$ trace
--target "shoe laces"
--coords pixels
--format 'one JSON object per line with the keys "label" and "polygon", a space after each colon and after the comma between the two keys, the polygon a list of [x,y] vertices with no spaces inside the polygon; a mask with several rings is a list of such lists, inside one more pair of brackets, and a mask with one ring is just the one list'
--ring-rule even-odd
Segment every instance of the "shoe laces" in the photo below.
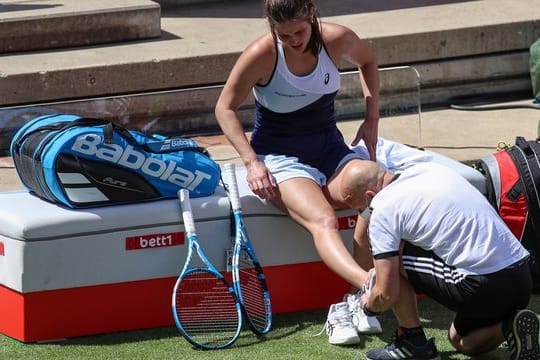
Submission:
{"label": "shoe laces", "polygon": [[351,312],[354,313],[360,310],[360,301],[361,297],[365,294],[367,294],[371,291],[371,287],[373,283],[374,276],[373,274],[368,282],[363,284],[361,289],[359,289],[356,293],[352,294],[348,294],[344,297],[344,301],[348,303]]}
{"label": "shoe laces", "polygon": [[352,326],[352,317],[351,313],[348,309],[339,309],[331,314],[332,316],[327,319],[327,325],[337,327],[345,327]]}
{"label": "shoe laces", "polygon": [[359,291],[355,294],[347,294],[345,299],[349,307],[351,313],[354,313],[359,310],[360,306],[360,299],[363,293]]}
{"label": "shoe laces", "polygon": [[323,326],[322,330],[314,336],[320,336],[326,329],[327,333],[331,331],[335,328],[341,328],[354,327],[354,325],[351,312],[344,308],[342,308],[334,311],[328,316],[327,320]]}

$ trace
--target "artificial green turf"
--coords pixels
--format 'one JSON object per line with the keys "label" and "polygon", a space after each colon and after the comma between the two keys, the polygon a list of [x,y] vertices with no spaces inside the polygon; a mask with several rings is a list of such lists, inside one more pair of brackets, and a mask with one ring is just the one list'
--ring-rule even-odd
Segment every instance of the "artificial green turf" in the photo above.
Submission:
{"label": "artificial green turf", "polygon": [[[327,310],[322,310],[285,314],[275,316],[273,329],[268,335],[258,338],[249,331],[243,331],[237,342],[231,347],[224,350],[204,351],[195,349],[181,337],[175,327],[171,327],[83,337],[45,344],[23,344],[6,337],[0,337],[0,359],[159,359],[229,359],[233,360],[252,359],[272,360],[283,359],[322,359],[326,360],[363,359],[366,349],[384,346],[393,334],[395,327],[395,321],[391,313],[384,313],[380,318],[383,328],[382,335],[361,336],[362,343],[356,346],[344,347],[330,345],[324,332],[318,336],[314,336],[323,329]],[[448,326],[452,318],[451,313],[429,299],[422,299],[419,304],[422,320],[428,337],[434,337],[442,359],[460,360],[470,358],[454,352],[446,337]],[[499,360],[508,359],[508,353],[503,346],[494,352],[478,358],[482,360]],[[534,295],[531,301],[530,308],[538,314],[540,310],[540,295]]]}

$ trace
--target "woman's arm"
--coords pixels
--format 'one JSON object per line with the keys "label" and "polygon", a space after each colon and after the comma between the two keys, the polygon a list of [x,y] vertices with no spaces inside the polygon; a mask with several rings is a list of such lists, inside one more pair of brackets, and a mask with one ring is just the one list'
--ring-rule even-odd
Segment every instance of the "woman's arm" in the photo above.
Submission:
{"label": "woman's arm", "polygon": [[219,125],[226,137],[238,153],[247,170],[247,177],[248,183],[253,192],[263,198],[272,198],[275,194],[276,185],[274,179],[265,166],[257,157],[246,136],[240,119],[238,115],[238,108],[246,99],[256,84],[266,82],[271,74],[274,66],[275,56],[271,34],[260,38],[250,44],[240,56],[229,75],[215,107],[215,115]]}
{"label": "woman's arm", "polygon": [[366,118],[358,130],[352,144],[355,145],[362,139],[365,141],[371,160],[376,160],[376,146],[378,134],[379,110],[379,80],[378,63],[374,53],[366,42],[358,37],[351,29],[337,24],[324,24],[323,31],[323,35],[331,56],[337,65],[345,61],[349,62],[357,66],[360,72],[360,81],[366,105]]}

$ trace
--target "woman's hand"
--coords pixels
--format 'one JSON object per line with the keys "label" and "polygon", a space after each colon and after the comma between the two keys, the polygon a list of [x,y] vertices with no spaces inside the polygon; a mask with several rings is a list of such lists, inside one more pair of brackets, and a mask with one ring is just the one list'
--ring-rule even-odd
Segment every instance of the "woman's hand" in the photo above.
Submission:
{"label": "woman's hand", "polygon": [[378,137],[378,117],[375,121],[366,118],[359,128],[354,139],[351,144],[352,146],[356,145],[363,139],[368,151],[370,156],[370,160],[376,161],[376,148]]}
{"label": "woman's hand", "polygon": [[247,172],[247,181],[250,188],[255,194],[261,198],[270,200],[276,197],[278,192],[277,185],[273,176],[262,161],[256,160],[251,162],[246,166]]}

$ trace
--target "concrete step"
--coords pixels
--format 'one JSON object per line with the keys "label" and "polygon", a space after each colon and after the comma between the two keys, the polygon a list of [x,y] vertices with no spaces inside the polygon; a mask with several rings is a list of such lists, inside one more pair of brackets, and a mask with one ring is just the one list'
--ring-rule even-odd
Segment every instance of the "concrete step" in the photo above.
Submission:
{"label": "concrete step", "polygon": [[[0,57],[0,105],[9,115],[28,104],[42,105],[62,101],[72,110],[134,124],[138,127],[150,127],[157,132],[195,132],[216,127],[213,110],[219,89],[205,86],[223,84],[240,53],[252,40],[268,31],[268,25],[262,17],[261,3],[248,0],[231,0],[186,4],[163,12],[161,17],[162,35],[160,39],[39,52],[15,53]],[[318,0],[322,20],[336,22],[350,27],[370,43],[377,54],[381,71],[381,100],[383,111],[393,112],[395,108],[407,109],[417,105],[419,96],[422,106],[435,106],[448,103],[453,97],[493,93],[532,93],[529,69],[529,47],[540,35],[540,1],[490,0],[480,1],[416,0],[405,5],[399,0],[376,2],[365,0]],[[341,116],[362,114],[356,74],[344,78],[337,106]],[[252,99],[247,99],[245,106],[245,126],[251,125]],[[350,64],[343,63],[339,67],[344,71],[353,70]],[[52,105],[54,109],[67,107]],[[97,97],[104,100],[88,100]]]}
{"label": "concrete step", "polygon": [[4,0],[0,5],[0,53],[41,50],[78,46],[84,46],[131,40],[138,40],[159,37],[161,33],[160,16],[161,10],[159,4],[149,0],[101,0],[67,1],[42,0],[34,1]]}

